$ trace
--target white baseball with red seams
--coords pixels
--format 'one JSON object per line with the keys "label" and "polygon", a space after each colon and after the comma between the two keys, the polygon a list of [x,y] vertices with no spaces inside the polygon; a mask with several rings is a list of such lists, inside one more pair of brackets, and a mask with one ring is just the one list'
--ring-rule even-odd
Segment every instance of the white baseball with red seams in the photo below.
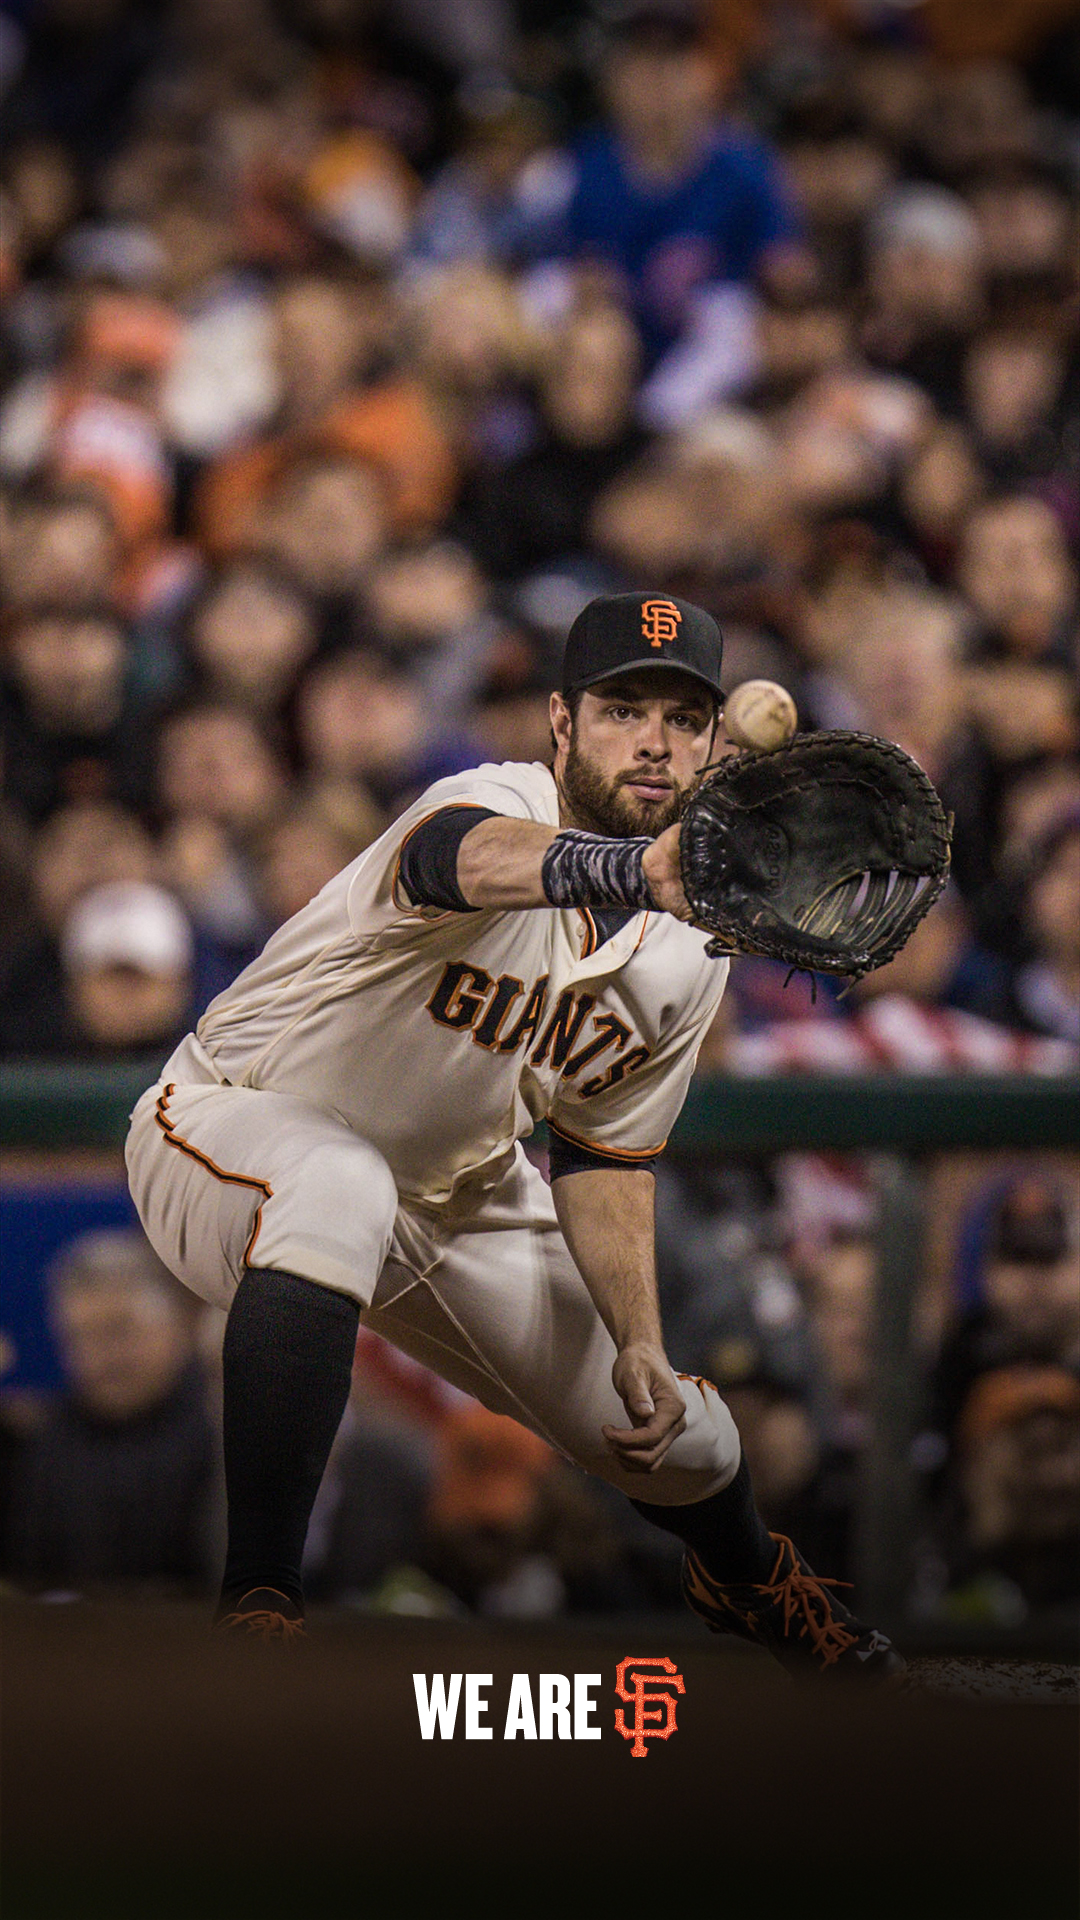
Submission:
{"label": "white baseball with red seams", "polygon": [[726,735],[737,746],[762,752],[774,751],[785,745],[793,738],[798,726],[798,715],[794,699],[781,685],[765,679],[753,679],[738,685],[726,699],[723,716]]}

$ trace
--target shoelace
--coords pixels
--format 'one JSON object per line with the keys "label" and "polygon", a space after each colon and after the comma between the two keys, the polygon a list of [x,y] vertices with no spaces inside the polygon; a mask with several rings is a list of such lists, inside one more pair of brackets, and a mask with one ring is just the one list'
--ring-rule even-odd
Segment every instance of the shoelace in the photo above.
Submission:
{"label": "shoelace", "polygon": [[[801,1566],[792,1542],[785,1536],[774,1534],[780,1550],[771,1581],[758,1591],[772,1599],[782,1599],[784,1612],[784,1629],[787,1634],[800,1609],[802,1614],[802,1627],[808,1634],[814,1652],[825,1666],[834,1664],[847,1649],[856,1643],[858,1637],[833,1616],[830,1596],[824,1589],[852,1584],[835,1579],[819,1577]],[[777,1578],[786,1550],[791,1560],[790,1571],[781,1579]],[[820,1618],[815,1611],[815,1605],[822,1609],[824,1617]]]}
{"label": "shoelace", "polygon": [[291,1620],[278,1611],[263,1609],[245,1613],[235,1612],[228,1615],[219,1623],[222,1628],[236,1628],[263,1639],[280,1638],[291,1640],[305,1637],[305,1627],[302,1620]]}

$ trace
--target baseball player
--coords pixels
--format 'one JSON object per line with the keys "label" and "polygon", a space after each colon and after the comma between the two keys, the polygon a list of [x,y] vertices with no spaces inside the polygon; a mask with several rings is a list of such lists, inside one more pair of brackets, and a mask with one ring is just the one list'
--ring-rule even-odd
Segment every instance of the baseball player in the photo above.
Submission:
{"label": "baseball player", "polygon": [[[710,1626],[758,1639],[790,1667],[888,1679],[904,1664],[883,1635],[863,1627],[757,1513],[733,1418],[709,1381],[674,1376],[664,1353],[655,1275],[653,1173],[724,989],[728,961],[709,959],[679,881],[679,811],[712,752],[721,707],[721,634],[708,613],[682,600],[625,593],[593,600],[568,634],[561,691],[551,696],[554,764],[491,764],[440,781],[269,941],[262,955],[215,1001],[135,1108],[126,1152],[132,1193],[150,1242],[184,1283],[229,1312],[224,1342],[224,1446],[230,1529],[218,1621],[241,1632],[288,1636],[304,1630],[300,1565],[309,1515],[346,1401],[359,1321],[629,1495],[638,1511],[685,1542],[685,1597]],[[544,1119],[550,1140],[551,1187],[526,1158],[521,1142]]]}

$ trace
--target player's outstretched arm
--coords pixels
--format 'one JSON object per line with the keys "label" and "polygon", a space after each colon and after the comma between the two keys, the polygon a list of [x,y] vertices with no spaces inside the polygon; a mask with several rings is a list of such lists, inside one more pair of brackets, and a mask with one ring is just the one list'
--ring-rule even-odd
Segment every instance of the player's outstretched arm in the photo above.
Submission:
{"label": "player's outstretched arm", "polygon": [[543,858],[555,836],[557,830],[543,823],[504,816],[487,817],[463,837],[457,855],[457,877],[460,891],[470,906],[479,909],[512,909],[550,906],[542,887]]}
{"label": "player's outstretched arm", "polygon": [[[541,823],[500,816],[486,818],[462,837],[457,856],[457,880],[462,896],[472,908],[506,910],[567,904],[584,906],[614,904],[649,907],[667,911],[684,921],[693,917],[682,887],[679,860],[679,825],[674,825],[652,840],[602,840],[600,836],[580,836],[553,873],[550,851],[557,840],[564,845],[570,836]],[[587,840],[596,843],[599,853],[582,844]],[[634,898],[635,883],[642,889]]]}
{"label": "player's outstretched arm", "polygon": [[625,1428],[605,1427],[602,1431],[609,1447],[627,1470],[644,1473],[654,1471],[685,1424],[685,1403],[664,1352],[655,1273],[654,1178],[643,1169],[581,1170],[554,1180],[552,1191],[562,1231],[582,1277],[619,1351],[611,1375],[631,1423]]}

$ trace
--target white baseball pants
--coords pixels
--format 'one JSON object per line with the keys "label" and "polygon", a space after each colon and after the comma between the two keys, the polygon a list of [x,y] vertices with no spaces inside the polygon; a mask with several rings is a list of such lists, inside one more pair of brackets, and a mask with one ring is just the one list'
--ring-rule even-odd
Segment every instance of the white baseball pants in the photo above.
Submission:
{"label": "white baseball pants", "polygon": [[688,1424],[652,1475],[627,1473],[608,1450],[600,1428],[628,1422],[610,1377],[616,1351],[560,1232],[549,1188],[520,1148],[443,1207],[400,1202],[390,1170],[378,1151],[333,1115],[295,1096],[220,1084],[197,1042],[188,1039],[134,1109],[126,1154],[132,1196],[149,1239],[166,1265],[200,1297],[227,1310],[246,1265],[290,1272],[356,1298],[364,1324],[496,1412],[513,1416],[579,1465],[640,1500],[665,1505],[689,1504],[722,1489],[734,1476],[740,1457],[738,1434],[722,1398],[707,1382],[684,1382]]}

